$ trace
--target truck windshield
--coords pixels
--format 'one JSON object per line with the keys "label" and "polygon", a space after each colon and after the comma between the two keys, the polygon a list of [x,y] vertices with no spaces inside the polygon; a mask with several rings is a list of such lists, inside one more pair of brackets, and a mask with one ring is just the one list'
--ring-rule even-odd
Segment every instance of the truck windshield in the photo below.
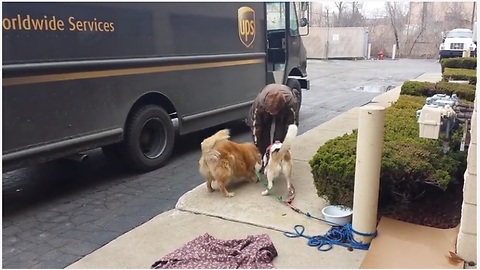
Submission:
{"label": "truck windshield", "polygon": [[267,2],[266,4],[267,18],[267,30],[273,30],[284,29],[286,28],[285,21],[285,6],[284,2]]}
{"label": "truck windshield", "polygon": [[447,38],[472,38],[473,34],[473,32],[461,31],[450,31],[447,36]]}

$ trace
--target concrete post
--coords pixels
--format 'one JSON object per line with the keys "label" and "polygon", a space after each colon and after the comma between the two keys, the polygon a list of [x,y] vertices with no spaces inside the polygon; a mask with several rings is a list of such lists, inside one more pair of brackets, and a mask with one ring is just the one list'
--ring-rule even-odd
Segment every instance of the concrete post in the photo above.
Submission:
{"label": "concrete post", "polygon": [[[352,228],[359,233],[370,234],[376,231],[379,190],[380,180],[381,161],[383,146],[385,114],[385,108],[377,105],[368,105],[360,108],[359,115],[359,122],[357,139],[354,193]],[[356,241],[364,243],[370,243],[373,237],[367,237],[358,235],[354,233],[353,236]]]}
{"label": "concrete post", "polygon": [[392,50],[392,60],[395,60],[396,52],[396,44],[394,44]]}
{"label": "concrete post", "polygon": [[462,53],[462,57],[470,57],[470,51],[468,49],[464,49]]}
{"label": "concrete post", "polygon": [[367,60],[370,60],[371,58],[371,43],[368,44],[367,55]]}

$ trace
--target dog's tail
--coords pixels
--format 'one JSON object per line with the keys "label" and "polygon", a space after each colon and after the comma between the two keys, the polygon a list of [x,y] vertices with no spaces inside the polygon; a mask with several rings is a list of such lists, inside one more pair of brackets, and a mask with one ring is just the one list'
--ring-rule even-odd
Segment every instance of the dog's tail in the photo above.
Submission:
{"label": "dog's tail", "polygon": [[287,133],[280,149],[279,150],[279,156],[282,157],[289,151],[292,145],[293,141],[296,136],[298,131],[298,127],[296,125],[292,124],[288,126],[288,128]]}

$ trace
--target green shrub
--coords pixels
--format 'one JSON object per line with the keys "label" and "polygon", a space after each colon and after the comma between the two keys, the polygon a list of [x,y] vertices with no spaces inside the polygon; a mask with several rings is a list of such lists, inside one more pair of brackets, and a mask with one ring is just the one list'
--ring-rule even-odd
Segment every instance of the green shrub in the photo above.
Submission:
{"label": "green shrub", "polygon": [[468,80],[470,85],[476,85],[476,70],[467,69],[453,68],[445,68],[445,69],[442,75],[443,79],[443,81],[454,80]]}
{"label": "green shrub", "polygon": [[477,58],[475,57],[464,57],[466,58],[460,57],[456,57],[458,58],[450,58],[442,59],[440,63],[442,68],[442,72],[443,74],[445,68],[456,68],[467,69],[471,69],[475,70],[477,66]]}
{"label": "green shrub", "polygon": [[[412,200],[421,195],[424,190],[425,185],[432,185],[445,190],[450,182],[463,173],[466,167],[466,163],[461,161],[466,159],[466,152],[460,152],[453,147],[459,145],[460,136],[456,135],[457,131],[452,135],[452,148],[446,155],[441,152],[442,134],[439,140],[419,138],[419,129],[415,112],[423,106],[426,97],[401,95],[397,102],[390,107],[386,109],[385,121],[384,144],[382,156],[380,187],[380,198],[383,202]],[[353,203],[354,180],[356,157],[357,130],[351,134],[347,134],[328,141],[318,149],[313,158],[309,161],[318,195],[325,198],[332,204],[340,204],[352,207]]]}
{"label": "green shrub", "polygon": [[429,96],[431,92],[432,93],[435,93],[435,84],[433,83],[428,82],[412,81],[407,81],[405,82],[404,82],[401,88],[401,94],[417,96],[421,95],[425,96]]}
{"label": "green shrub", "polygon": [[451,95],[453,93],[457,95],[460,99],[464,99],[473,102],[475,99],[476,86],[471,84],[463,84],[455,83],[443,82],[439,82],[435,84],[435,90],[439,93],[443,93]]}
{"label": "green shrub", "polygon": [[449,94],[447,95],[456,94],[460,99],[464,99],[473,102],[475,98],[475,92],[476,88],[474,85],[445,82],[431,83],[429,82],[405,81],[401,88],[401,95],[424,96],[432,96],[435,94]]}

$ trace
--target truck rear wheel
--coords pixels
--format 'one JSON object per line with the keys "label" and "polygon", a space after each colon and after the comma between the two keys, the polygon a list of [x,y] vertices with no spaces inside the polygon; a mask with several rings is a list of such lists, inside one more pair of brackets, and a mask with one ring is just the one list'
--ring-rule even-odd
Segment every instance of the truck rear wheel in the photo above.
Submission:
{"label": "truck rear wheel", "polygon": [[291,88],[293,93],[296,97],[298,102],[298,109],[300,110],[301,105],[302,101],[302,94],[301,85],[299,81],[295,79],[288,79],[287,82],[287,86]]}
{"label": "truck rear wheel", "polygon": [[127,122],[122,150],[122,154],[123,160],[127,162],[127,165],[136,170],[143,171],[149,171],[162,167],[171,155],[173,151],[175,137],[174,128],[170,117],[165,110],[158,106],[154,105],[146,105],[133,112]]}

